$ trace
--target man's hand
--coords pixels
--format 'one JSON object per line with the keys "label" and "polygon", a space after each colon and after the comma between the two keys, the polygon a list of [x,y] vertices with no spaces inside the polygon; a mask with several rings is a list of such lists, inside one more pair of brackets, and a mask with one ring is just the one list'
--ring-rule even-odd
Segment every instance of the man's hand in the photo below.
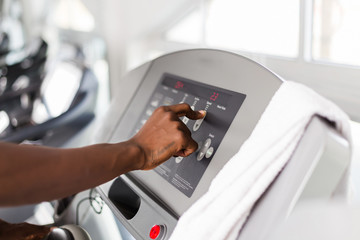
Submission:
{"label": "man's hand", "polygon": [[45,226],[32,225],[32,224],[25,223],[11,224],[4,221],[0,219],[0,239],[3,240],[17,240],[21,239],[28,240],[41,240],[50,232],[50,228]]}
{"label": "man's hand", "polygon": [[183,122],[178,118],[184,116],[190,119],[195,120],[205,117],[205,111],[193,111],[188,104],[182,103],[184,104],[180,104],[169,106],[158,107],[139,132],[131,139],[129,141],[135,144],[142,150],[144,157],[144,163],[142,169],[145,170],[153,169],[168,159],[172,156],[180,156],[185,157],[196,151],[198,145],[191,137],[191,132]]}
{"label": "man's hand", "polygon": [[0,195],[0,206],[11,206],[61,198],[89,188],[95,187],[120,175],[133,170],[154,168],[173,156],[188,156],[197,149],[198,145],[191,137],[191,132],[179,118],[183,116],[196,120],[205,117],[205,111],[193,111],[188,104],[179,104],[158,108],[134,137],[127,141],[112,144],[108,143],[98,144],[80,148],[58,149],[41,146],[18,145],[0,142],[0,184],[1,188]]}

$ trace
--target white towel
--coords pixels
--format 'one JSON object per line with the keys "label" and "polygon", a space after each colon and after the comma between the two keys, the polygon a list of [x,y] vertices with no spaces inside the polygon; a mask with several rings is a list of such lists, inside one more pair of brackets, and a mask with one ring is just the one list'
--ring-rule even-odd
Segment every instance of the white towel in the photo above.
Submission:
{"label": "white towel", "polygon": [[350,141],[350,127],[349,120],[346,114],[331,102],[322,97],[310,89],[300,84],[292,82],[284,82],[272,99],[252,133],[240,149],[238,153],[234,155],[214,179],[207,193],[201,198],[182,215],[170,239],[175,240],[193,239],[200,240],[223,240],[236,239],[239,231],[245,222],[252,207],[281,170],[290,158],[301,138],[309,122],[314,115],[319,115],[335,123],[336,129],[346,138]]}

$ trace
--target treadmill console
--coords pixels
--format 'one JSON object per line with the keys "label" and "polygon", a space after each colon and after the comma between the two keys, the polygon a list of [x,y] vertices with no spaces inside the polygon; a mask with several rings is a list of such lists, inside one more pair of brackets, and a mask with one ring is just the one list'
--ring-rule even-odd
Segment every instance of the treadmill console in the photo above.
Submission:
{"label": "treadmill console", "polygon": [[115,143],[127,140],[136,134],[158,106],[187,103],[195,110],[206,110],[207,114],[204,119],[196,120],[190,120],[185,117],[180,118],[192,132],[192,137],[199,145],[199,149],[186,158],[173,157],[153,170],[145,171],[134,171],[124,174],[113,180],[101,185],[97,189],[106,203],[121,222],[131,233],[137,239],[149,239],[149,235],[155,227],[159,233],[158,239],[165,240],[169,238],[177,223],[179,217],[201,197],[209,189],[211,182],[231,157],[235,154],[250,135],[269,102],[282,83],[281,79],[267,69],[248,59],[232,53],[207,49],[194,49],[167,54],[151,61],[130,72],[122,81],[123,88],[117,90],[112,104],[96,137],[96,143],[104,142]]}
{"label": "treadmill console", "polygon": [[187,103],[195,110],[207,110],[206,118],[195,121],[191,121],[186,117],[182,117],[182,120],[191,131],[193,139],[200,145],[196,152],[185,158],[181,157],[173,157],[169,160],[156,168],[154,171],[176,188],[190,198],[194,191],[222,140],[235,116],[242,104],[246,96],[243,94],[197,82],[170,74],[164,74],[161,80],[156,87],[147,104],[143,110],[134,128],[129,137],[133,136],[144,125],[146,121],[157,107],[182,103]]}

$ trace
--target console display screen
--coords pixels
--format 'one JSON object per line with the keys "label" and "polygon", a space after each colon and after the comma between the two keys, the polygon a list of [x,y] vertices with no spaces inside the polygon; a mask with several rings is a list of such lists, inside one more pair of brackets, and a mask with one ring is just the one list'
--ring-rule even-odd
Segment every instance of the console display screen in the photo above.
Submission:
{"label": "console display screen", "polygon": [[142,127],[157,107],[165,105],[171,105],[181,103],[187,103],[195,110],[207,110],[206,117],[202,120],[190,120],[183,116],[181,119],[191,131],[193,139],[199,144],[198,150],[186,158],[178,157],[173,157],[166,162],[154,169],[154,171],[188,197],[192,195],[207,168],[239,109],[246,97],[244,94],[222,89],[170,74],[164,74],[160,82],[156,87],[140,117],[131,133],[132,136]]}

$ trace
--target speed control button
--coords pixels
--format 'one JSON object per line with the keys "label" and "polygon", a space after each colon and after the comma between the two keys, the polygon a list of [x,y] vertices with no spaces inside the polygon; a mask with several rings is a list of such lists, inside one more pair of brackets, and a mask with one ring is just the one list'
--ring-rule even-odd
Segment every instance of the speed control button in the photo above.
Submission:
{"label": "speed control button", "polygon": [[213,155],[214,149],[215,148],[211,147],[206,151],[205,156],[207,158],[209,158]]}
{"label": "speed control button", "polygon": [[198,155],[197,156],[197,160],[200,161],[204,158],[205,154],[204,152],[200,151]]}
{"label": "speed control button", "polygon": [[206,115],[201,119],[196,120],[196,121],[193,127],[193,131],[197,131],[200,127],[204,120],[206,116]]}
{"label": "speed control button", "polygon": [[193,127],[193,131],[197,131],[200,127],[203,121],[203,119],[200,119],[196,121]]}
{"label": "speed control button", "polygon": [[210,147],[211,143],[211,139],[210,138],[206,139],[206,140],[203,147],[207,149],[206,150]]}
{"label": "speed control button", "polygon": [[209,148],[211,144],[211,139],[209,138],[207,139],[206,140],[200,150],[197,156],[197,160],[200,161],[203,159],[209,149]]}

